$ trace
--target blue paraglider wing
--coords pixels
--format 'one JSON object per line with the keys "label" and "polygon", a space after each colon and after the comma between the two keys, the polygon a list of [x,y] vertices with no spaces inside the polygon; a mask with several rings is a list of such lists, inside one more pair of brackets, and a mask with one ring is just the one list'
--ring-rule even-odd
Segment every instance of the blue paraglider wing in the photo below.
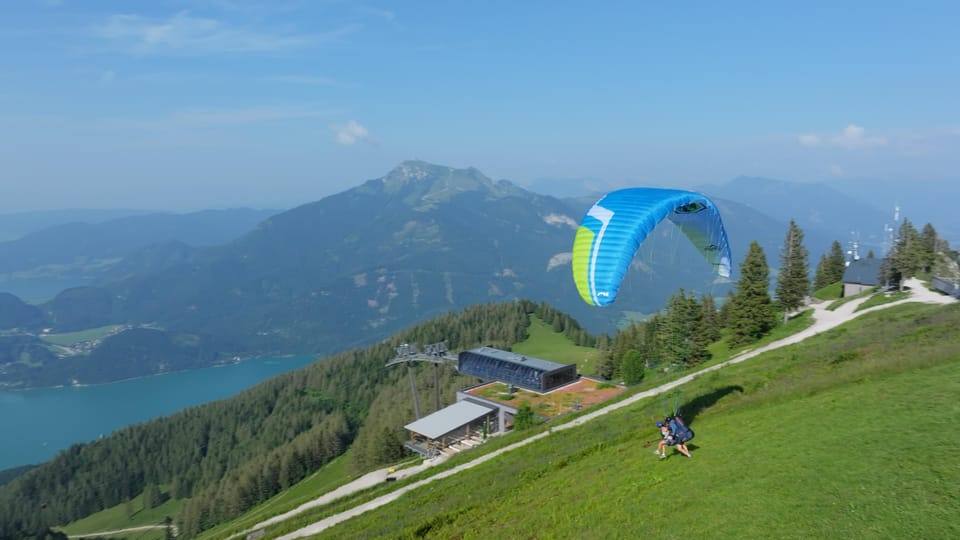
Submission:
{"label": "blue paraglider wing", "polygon": [[712,201],[704,195],[689,191],[652,188],[630,188],[607,193],[586,213],[576,234],[572,255],[573,275],[580,295],[589,305],[602,306],[612,303],[619,289],[620,283],[640,245],[653,229],[666,217],[674,223],[714,267],[715,271],[722,277],[729,277],[731,270],[731,255],[726,233],[718,210]]}

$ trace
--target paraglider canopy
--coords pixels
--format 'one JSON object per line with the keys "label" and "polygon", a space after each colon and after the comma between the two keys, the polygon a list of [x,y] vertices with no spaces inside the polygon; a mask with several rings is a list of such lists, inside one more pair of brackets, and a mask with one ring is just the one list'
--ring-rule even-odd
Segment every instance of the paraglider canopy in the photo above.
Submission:
{"label": "paraglider canopy", "polygon": [[718,275],[729,278],[731,270],[731,255],[726,233],[719,212],[713,202],[702,194],[681,190],[650,188],[629,188],[608,193],[592,206],[583,219],[577,231],[572,252],[573,277],[580,295],[589,305],[604,306],[613,302],[625,273],[636,252],[649,233],[666,217],[674,223],[713,266]]}

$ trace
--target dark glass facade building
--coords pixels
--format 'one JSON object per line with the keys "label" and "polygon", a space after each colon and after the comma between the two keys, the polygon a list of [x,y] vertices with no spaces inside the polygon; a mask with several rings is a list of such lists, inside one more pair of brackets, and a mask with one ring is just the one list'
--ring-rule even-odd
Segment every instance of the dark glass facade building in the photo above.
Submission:
{"label": "dark glass facade building", "polygon": [[475,376],[487,380],[495,380],[540,393],[546,392],[577,380],[576,364],[563,364],[488,347],[482,347],[458,353],[458,370],[463,374]]}

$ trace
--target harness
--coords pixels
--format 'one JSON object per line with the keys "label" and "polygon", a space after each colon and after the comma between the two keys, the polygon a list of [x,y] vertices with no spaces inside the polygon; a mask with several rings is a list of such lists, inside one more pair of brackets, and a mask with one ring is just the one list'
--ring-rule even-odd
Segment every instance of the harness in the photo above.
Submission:
{"label": "harness", "polygon": [[692,429],[687,426],[679,416],[669,416],[665,418],[664,422],[669,428],[673,441],[670,445],[681,444],[693,439],[695,435]]}

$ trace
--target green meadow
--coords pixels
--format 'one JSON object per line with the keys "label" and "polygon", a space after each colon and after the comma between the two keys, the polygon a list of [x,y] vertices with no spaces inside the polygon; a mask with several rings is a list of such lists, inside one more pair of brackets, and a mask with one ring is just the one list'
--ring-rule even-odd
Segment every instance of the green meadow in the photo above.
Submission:
{"label": "green meadow", "polygon": [[[570,430],[555,430],[548,436],[466,471],[413,490],[397,500],[325,531],[320,538],[633,538],[643,534],[671,539],[696,534],[713,538],[771,537],[960,538],[960,450],[960,438],[949,428],[960,415],[960,332],[960,308],[907,304],[863,316],[829,332],[703,376],[681,388],[681,410],[698,436],[689,444],[695,457],[689,460],[676,453],[661,461],[653,453],[658,435],[653,424],[663,411],[662,397],[646,399]],[[449,469],[567,421],[562,418],[529,430],[492,438],[480,448],[458,454],[442,464],[405,480],[382,484],[306,512],[267,529],[263,538],[272,538]],[[288,511],[354,478],[340,458],[296,486],[229,523],[202,534],[200,538],[228,538],[269,517]],[[524,354],[571,363],[592,350],[580,350],[540,321],[534,320],[529,339],[513,349]],[[796,318],[769,339],[779,339],[810,325],[808,313]],[[654,376],[631,390],[631,394],[683,374],[673,373]],[[115,519],[100,521],[100,531],[131,521],[115,514]],[[711,364],[735,355],[720,342]]]}
{"label": "green meadow", "polygon": [[600,351],[594,348],[574,345],[565,335],[554,331],[552,327],[536,317],[531,317],[531,323],[528,329],[528,338],[512,347],[513,352],[533,357],[545,359],[564,364],[576,363],[580,372],[591,376],[595,371],[596,362],[600,355]]}
{"label": "green meadow", "polygon": [[110,325],[101,327],[72,332],[53,334],[41,334],[39,337],[46,342],[57,345],[68,346],[87,341],[104,338],[119,327],[119,325]]}
{"label": "green meadow", "polygon": [[[133,528],[150,525],[163,525],[166,517],[173,518],[183,504],[182,500],[168,500],[158,506],[148,509],[144,508],[142,493],[129,503],[110,508],[84,518],[59,529],[67,535],[93,534],[103,531],[109,531]],[[163,540],[166,536],[166,531],[162,528],[148,530],[142,530],[118,535],[114,538],[135,538],[139,540]]]}
{"label": "green meadow", "polygon": [[[661,412],[656,398],[640,402],[573,429],[556,431],[539,441],[511,451],[474,468],[414,490],[393,503],[358,516],[319,535],[323,538],[630,538],[646,535],[669,538],[689,537],[892,538],[960,538],[960,438],[951,424],[960,416],[960,332],[960,308],[908,304],[864,316],[830,332],[704,376],[683,387],[683,412],[698,435],[691,443],[692,460],[675,453],[661,461],[652,454],[657,434],[652,424]],[[268,539],[349,505],[345,503],[318,510],[266,532]],[[380,486],[349,504],[397,487]]]}

